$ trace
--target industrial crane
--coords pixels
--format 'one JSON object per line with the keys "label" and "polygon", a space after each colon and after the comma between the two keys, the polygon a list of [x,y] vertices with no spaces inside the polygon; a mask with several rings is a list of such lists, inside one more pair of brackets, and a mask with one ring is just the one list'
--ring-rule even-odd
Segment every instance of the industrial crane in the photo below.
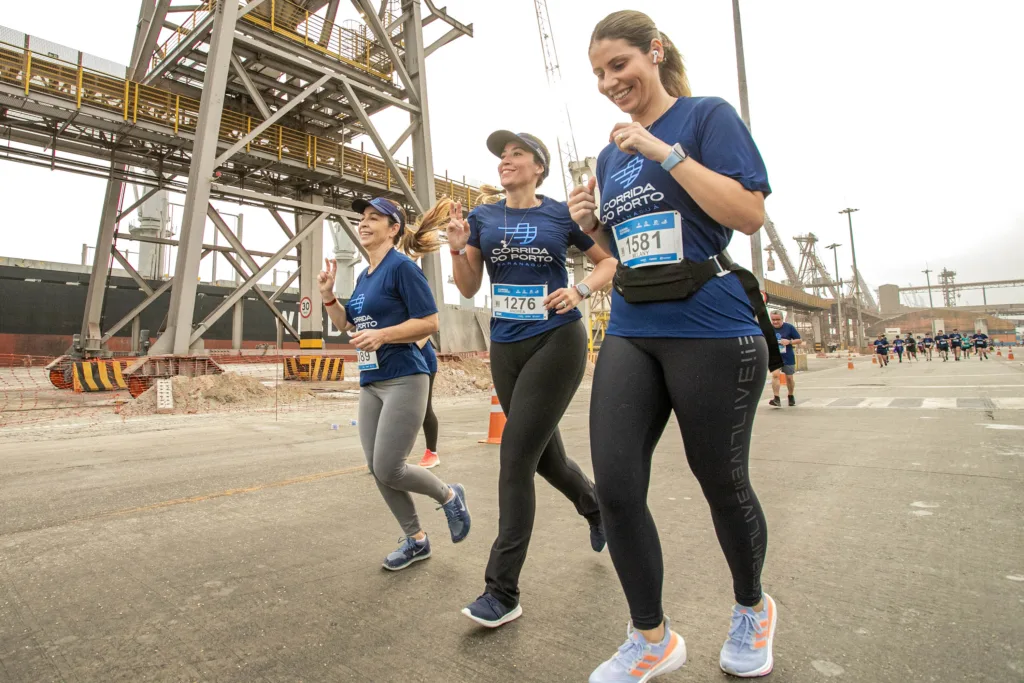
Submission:
{"label": "industrial crane", "polygon": [[558,159],[564,189],[567,199],[570,190],[574,185],[569,165],[578,162],[578,156],[568,108],[568,104],[561,87],[561,73],[546,0],[535,0],[535,7],[547,80],[554,101],[558,102],[559,112],[559,123],[557,139]]}

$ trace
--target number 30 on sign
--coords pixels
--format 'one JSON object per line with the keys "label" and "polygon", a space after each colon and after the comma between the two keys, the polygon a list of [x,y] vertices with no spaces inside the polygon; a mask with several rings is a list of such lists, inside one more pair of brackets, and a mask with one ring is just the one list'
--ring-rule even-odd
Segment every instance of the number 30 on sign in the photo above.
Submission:
{"label": "number 30 on sign", "polygon": [[301,317],[305,319],[310,317],[312,310],[312,303],[310,297],[303,297],[299,303],[299,309]]}

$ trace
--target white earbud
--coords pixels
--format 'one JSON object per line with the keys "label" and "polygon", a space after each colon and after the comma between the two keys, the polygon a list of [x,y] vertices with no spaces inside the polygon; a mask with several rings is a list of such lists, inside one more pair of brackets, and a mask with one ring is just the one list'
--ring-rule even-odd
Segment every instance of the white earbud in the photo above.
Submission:
{"label": "white earbud", "polygon": [[653,63],[657,64],[658,62],[659,53],[655,50],[653,53]]}

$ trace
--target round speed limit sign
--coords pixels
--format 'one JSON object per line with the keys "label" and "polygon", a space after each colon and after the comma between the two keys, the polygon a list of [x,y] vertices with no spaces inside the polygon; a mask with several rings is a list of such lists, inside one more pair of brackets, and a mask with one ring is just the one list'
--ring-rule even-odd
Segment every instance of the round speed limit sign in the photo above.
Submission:
{"label": "round speed limit sign", "polygon": [[300,314],[302,318],[309,318],[311,314],[312,308],[312,303],[310,297],[303,297],[299,303]]}

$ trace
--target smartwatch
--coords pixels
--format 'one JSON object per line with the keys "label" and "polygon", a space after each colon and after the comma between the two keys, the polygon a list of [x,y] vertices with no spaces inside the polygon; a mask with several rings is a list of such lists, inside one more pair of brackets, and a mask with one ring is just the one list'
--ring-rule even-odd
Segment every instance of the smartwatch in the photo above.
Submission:
{"label": "smartwatch", "polygon": [[669,156],[661,163],[663,170],[670,172],[677,165],[687,158],[688,155],[679,143],[672,146]]}
{"label": "smartwatch", "polygon": [[584,299],[588,299],[591,295],[592,291],[587,285],[581,282],[581,283],[575,285],[574,288],[580,296]]}

